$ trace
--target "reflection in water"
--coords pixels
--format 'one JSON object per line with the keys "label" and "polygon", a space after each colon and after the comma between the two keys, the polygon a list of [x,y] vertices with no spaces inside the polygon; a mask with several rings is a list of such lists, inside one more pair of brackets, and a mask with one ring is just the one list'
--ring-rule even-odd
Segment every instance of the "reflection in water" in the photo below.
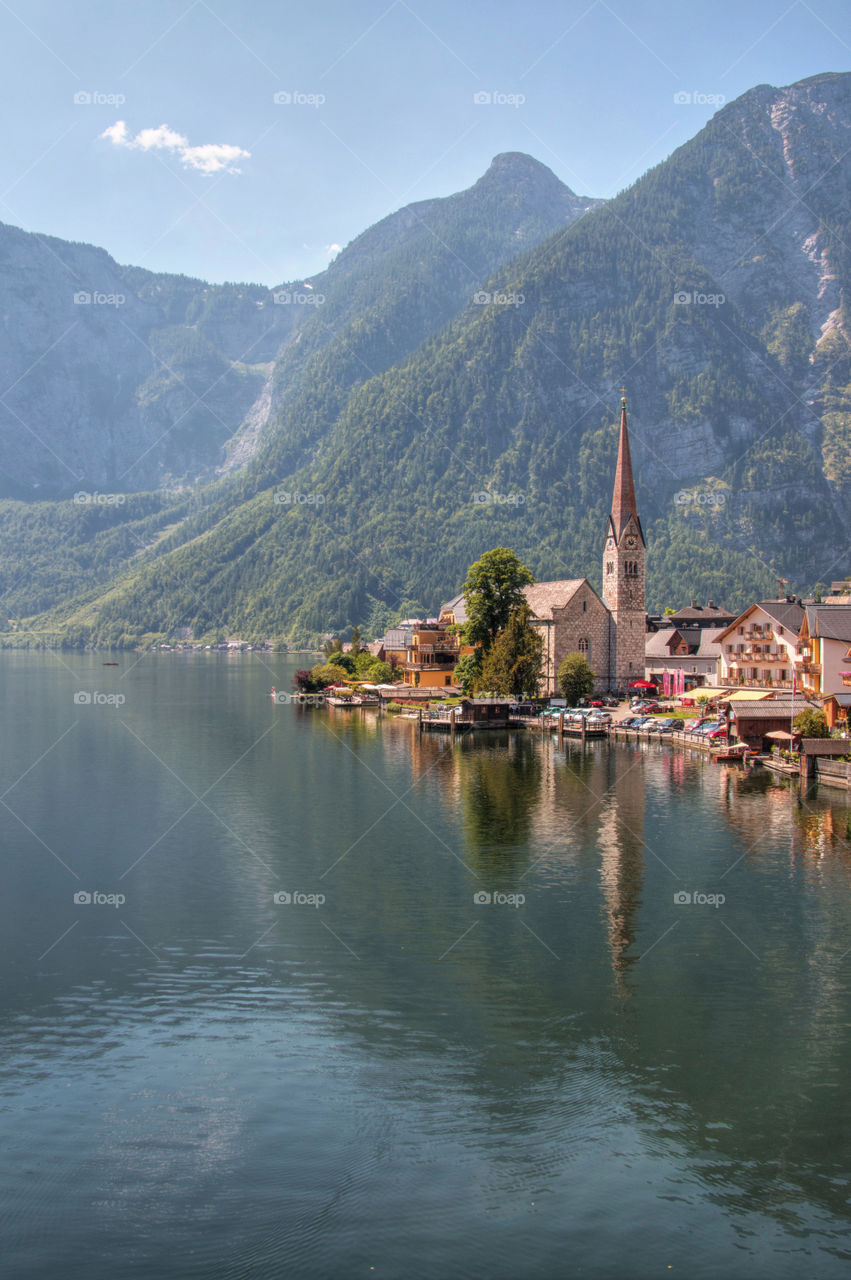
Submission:
{"label": "reflection in water", "polygon": [[[46,775],[33,770],[7,797],[34,831],[73,861],[85,887],[114,889],[131,861],[125,911],[73,913],[70,879],[20,823],[5,815],[1,945],[10,982],[1,994],[4,1091],[0,1143],[12,1170],[3,1187],[16,1248],[10,1275],[96,1276],[283,1274],[411,1273],[411,1256],[424,1274],[550,1277],[563,1273],[565,1255],[587,1274],[652,1276],[667,1268],[694,1276],[841,1276],[849,1226],[847,1136],[851,1129],[851,857],[845,837],[846,796],[796,792],[772,779],[665,749],[552,742],[537,735],[420,736],[414,723],[269,705],[267,671],[168,661],[139,665],[127,679],[127,722],[156,758],[115,719],[79,719],[84,749],[57,748]],[[62,670],[60,696],[47,695],[37,655],[25,660],[36,674],[18,700],[11,678],[3,688],[8,726],[0,757],[6,787],[62,733],[76,683]],[[724,909],[675,906],[676,888],[725,891]],[[323,890],[322,909],[274,905],[279,890]],[[475,905],[478,889],[524,892],[522,909]],[[179,772],[210,807],[195,806],[169,769]]]}

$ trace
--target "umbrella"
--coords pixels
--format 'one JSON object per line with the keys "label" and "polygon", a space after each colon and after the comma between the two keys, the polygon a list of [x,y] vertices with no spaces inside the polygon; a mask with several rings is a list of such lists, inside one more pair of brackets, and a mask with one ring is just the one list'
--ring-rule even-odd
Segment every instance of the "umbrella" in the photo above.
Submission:
{"label": "umbrella", "polygon": [[638,688],[648,690],[656,690],[656,684],[646,680],[640,680],[631,682],[630,681],[629,688],[633,689]]}

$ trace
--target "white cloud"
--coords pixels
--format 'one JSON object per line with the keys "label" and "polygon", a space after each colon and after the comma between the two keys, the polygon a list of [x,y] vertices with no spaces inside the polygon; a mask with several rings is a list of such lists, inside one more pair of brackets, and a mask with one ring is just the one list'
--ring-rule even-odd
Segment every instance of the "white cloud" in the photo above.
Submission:
{"label": "white cloud", "polygon": [[163,124],[155,128],[142,129],[134,138],[130,136],[125,122],[120,120],[105,130],[100,136],[118,146],[145,151],[164,150],[177,154],[184,168],[197,170],[207,176],[223,171],[234,173],[241,172],[236,163],[241,159],[250,157],[250,153],[235,145],[210,143],[191,147],[188,138]]}
{"label": "white cloud", "polygon": [[331,258],[340,252],[341,252],[342,246],[336,243],[332,243],[325,246],[326,252]]}

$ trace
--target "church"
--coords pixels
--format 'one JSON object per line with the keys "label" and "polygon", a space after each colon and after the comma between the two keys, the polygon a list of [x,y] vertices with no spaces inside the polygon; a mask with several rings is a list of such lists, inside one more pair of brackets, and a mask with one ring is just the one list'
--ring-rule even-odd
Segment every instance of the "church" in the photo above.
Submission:
{"label": "church", "polygon": [[[602,599],[586,578],[539,582],[525,588],[524,593],[532,613],[532,623],[543,635],[542,695],[558,695],[557,672],[561,661],[571,652],[582,652],[594,672],[597,692],[625,690],[631,681],[643,679],[645,662],[646,609],[645,594],[646,545],[637,509],[628,433],[626,399],[622,399],[618,454],[610,516],[607,523],[603,552]],[[462,595],[442,606],[441,621],[463,623],[467,618]]]}

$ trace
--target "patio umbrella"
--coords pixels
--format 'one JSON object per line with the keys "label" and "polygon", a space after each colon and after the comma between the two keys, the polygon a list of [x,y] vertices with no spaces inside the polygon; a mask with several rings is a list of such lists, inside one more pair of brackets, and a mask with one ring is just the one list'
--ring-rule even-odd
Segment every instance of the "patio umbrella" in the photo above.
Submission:
{"label": "patio umbrella", "polygon": [[656,684],[646,680],[631,681],[628,688],[635,689],[656,690]]}

